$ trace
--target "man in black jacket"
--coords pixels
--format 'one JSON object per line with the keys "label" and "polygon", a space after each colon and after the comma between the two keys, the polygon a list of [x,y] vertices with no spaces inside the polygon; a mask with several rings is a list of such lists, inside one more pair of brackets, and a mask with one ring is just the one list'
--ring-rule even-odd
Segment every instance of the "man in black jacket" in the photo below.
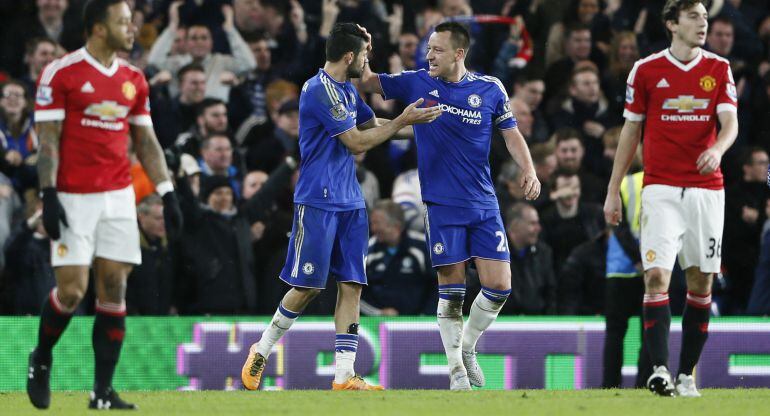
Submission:
{"label": "man in black jacket", "polygon": [[544,239],[553,249],[554,255],[554,263],[560,268],[572,250],[580,244],[588,240],[599,233],[604,227],[602,207],[597,204],[580,202],[581,184],[579,176],[575,172],[559,171],[555,174],[554,189],[551,194],[551,198],[556,203],[543,212],[542,219]]}
{"label": "man in black jacket", "polygon": [[167,315],[174,312],[173,302],[175,270],[173,257],[167,239],[163,217],[163,202],[160,196],[153,193],[142,199],[137,208],[137,217],[139,225],[142,260],[142,264],[134,267],[127,282],[126,299],[127,313],[134,315]]}
{"label": "man in black jacket", "polygon": [[403,210],[400,205],[388,199],[377,201],[370,214],[370,230],[373,236],[370,240],[366,263],[366,272],[369,284],[363,288],[361,302],[361,313],[368,315],[384,315],[388,316],[424,314],[435,314],[437,301],[436,278],[432,269],[425,241],[424,234],[406,229]]}
{"label": "man in black jacket", "polygon": [[287,159],[270,177],[260,190],[238,207],[235,202],[231,181],[225,177],[216,175],[202,178],[200,197],[202,204],[197,201],[184,180],[180,180],[181,205],[185,220],[185,230],[180,249],[184,268],[180,282],[182,300],[179,304],[180,312],[195,314],[231,314],[254,313],[257,307],[257,286],[254,255],[252,249],[252,224],[264,219],[267,207],[272,204],[272,196],[287,182],[296,166],[294,159]]}
{"label": "man in black jacket", "polygon": [[537,211],[528,203],[518,202],[511,207],[506,216],[508,221],[507,230],[511,256],[512,292],[501,312],[507,314],[522,314],[539,315],[554,314],[556,310],[556,281],[553,268],[551,247],[538,239],[541,229]]}

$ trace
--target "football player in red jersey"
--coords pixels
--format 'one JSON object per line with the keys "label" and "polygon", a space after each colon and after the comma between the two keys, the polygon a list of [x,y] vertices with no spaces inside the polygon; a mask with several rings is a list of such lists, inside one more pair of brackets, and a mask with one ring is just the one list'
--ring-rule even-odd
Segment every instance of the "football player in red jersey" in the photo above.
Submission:
{"label": "football player in red jersey", "polygon": [[52,258],[57,284],[42,307],[37,347],[30,353],[27,392],[34,407],[47,408],[50,404],[50,376],[53,347],[65,329],[88,286],[89,269],[92,265],[95,273],[96,311],[92,337],[95,360],[95,381],[89,407],[99,409],[134,409],[135,405],[122,401],[112,387],[112,378],[119,356],[125,332],[125,293],[127,277],[133,265],[142,262],[128,155],[128,137],[131,135],[133,148],[159,194],[163,197],[165,224],[170,235],[178,235],[182,225],[181,213],[161,148],[153,131],[148,102],[148,85],[141,71],[115,56],[117,51],[132,49],[136,29],[131,22],[131,11],[126,0],[90,0],[85,7],[84,17],[87,39],[86,46],[54,61],[45,68],[38,81],[35,117],[40,144],[38,171],[43,197],[43,225],[52,241]]}
{"label": "football player in red jersey", "polygon": [[[722,156],[734,142],[738,132],[736,88],[728,60],[703,49],[708,27],[708,12],[701,0],[667,0],[663,12],[663,19],[671,41],[670,47],[636,62],[628,78],[623,126],[604,209],[608,224],[618,224],[622,216],[619,189],[644,131],[644,186],[642,196],[641,255],[645,272],[644,319],[644,340],[647,344],[654,370],[647,383],[651,391],[663,396],[699,397],[692,373],[707,339],[713,274],[720,272],[722,235],[724,220],[724,188],[720,165]],[[673,381],[668,369],[668,339],[671,317],[668,294],[671,273],[677,256],[681,267],[685,270],[688,290],[686,307],[682,319],[682,344],[677,377]],[[722,127],[717,134],[717,120]]]}

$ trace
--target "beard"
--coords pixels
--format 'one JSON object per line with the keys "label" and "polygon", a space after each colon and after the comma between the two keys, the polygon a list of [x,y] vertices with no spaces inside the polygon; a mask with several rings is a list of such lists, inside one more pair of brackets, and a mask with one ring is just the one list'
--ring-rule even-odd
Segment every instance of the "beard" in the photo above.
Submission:
{"label": "beard", "polygon": [[129,52],[133,49],[133,38],[122,40],[109,31],[106,41],[107,46],[114,50],[118,51]]}
{"label": "beard", "polygon": [[353,67],[355,66],[351,64],[348,68],[346,74],[348,78],[360,78],[363,72],[363,67],[359,68]]}

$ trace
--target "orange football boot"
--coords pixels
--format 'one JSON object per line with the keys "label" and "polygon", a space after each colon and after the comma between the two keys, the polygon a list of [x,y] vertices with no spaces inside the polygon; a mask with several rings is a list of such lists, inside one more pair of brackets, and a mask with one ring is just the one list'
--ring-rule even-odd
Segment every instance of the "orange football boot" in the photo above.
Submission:
{"label": "orange football boot", "polygon": [[380,391],[384,390],[384,387],[376,385],[371,385],[367,384],[365,380],[361,376],[355,375],[348,379],[346,382],[339,384],[332,382],[332,390],[338,391],[341,390],[357,390],[376,391]]}
{"label": "orange football boot", "polygon": [[256,351],[257,344],[255,343],[250,348],[248,357],[242,368],[242,372],[241,375],[243,387],[248,390],[257,390],[259,387],[262,375],[266,365],[266,358]]}

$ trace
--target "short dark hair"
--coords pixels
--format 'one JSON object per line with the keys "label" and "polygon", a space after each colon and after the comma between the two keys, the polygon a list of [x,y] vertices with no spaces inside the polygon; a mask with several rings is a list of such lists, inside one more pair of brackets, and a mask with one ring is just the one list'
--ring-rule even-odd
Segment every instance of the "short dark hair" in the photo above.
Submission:
{"label": "short dark hair", "polygon": [[463,49],[467,52],[470,47],[470,35],[468,31],[464,26],[457,22],[450,21],[450,22],[441,23],[434,28],[435,33],[450,31],[450,38],[452,43],[455,48]]}
{"label": "short dark hair", "polygon": [[733,29],[735,25],[732,19],[726,15],[719,15],[714,18],[710,20],[709,29],[711,29],[714,24],[718,23],[722,23],[731,27]]}
{"label": "short dark hair", "polygon": [[196,116],[202,116],[208,108],[219,105],[227,106],[221,99],[209,97],[205,97],[201,102],[197,104],[196,109]]}
{"label": "short dark hair", "polygon": [[187,73],[195,71],[204,73],[205,75],[205,70],[203,66],[199,64],[195,63],[191,63],[184,66],[178,70],[177,75],[177,80],[181,83]]}
{"label": "short dark hair", "polygon": [[122,3],[126,0],[89,0],[84,7],[83,22],[87,37],[92,34],[93,28],[96,24],[103,24],[106,22],[108,15],[108,9],[115,4]]}
{"label": "short dark hair", "polygon": [[761,147],[755,146],[751,146],[744,150],[743,156],[743,160],[742,164],[744,166],[753,164],[753,155],[760,152],[767,153],[766,150]]}
{"label": "short dark hair", "polygon": [[562,127],[554,132],[552,136],[553,141],[557,145],[562,142],[568,140],[575,138],[582,142],[582,134],[577,130],[573,128],[569,127]]}
{"label": "short dark hair", "polygon": [[566,26],[564,32],[564,40],[569,39],[572,34],[576,32],[587,31],[591,32],[591,27],[586,24],[577,22],[579,23],[573,23]]}
{"label": "short dark hair", "polygon": [[362,30],[354,23],[338,23],[334,25],[326,42],[326,60],[330,62],[338,62],[346,53],[351,52],[355,55],[359,53],[363,45],[367,40]]}
{"label": "short dark hair", "polygon": [[45,36],[41,37],[34,37],[27,41],[25,45],[25,52],[28,56],[34,54],[40,44],[45,43],[51,44],[55,48],[58,46],[56,42],[50,38]]}
{"label": "short dark hair", "polygon": [[557,189],[556,188],[556,179],[560,177],[565,178],[570,178],[574,176],[579,178],[579,173],[576,171],[568,169],[560,168],[558,168],[553,174],[552,176],[553,180],[553,190]]}
{"label": "short dark hair", "polygon": [[707,9],[708,7],[707,0],[667,0],[663,8],[661,16],[666,34],[670,41],[672,37],[672,34],[666,26],[666,22],[671,21],[678,22],[679,16],[681,11],[686,10],[698,4],[703,4]]}

